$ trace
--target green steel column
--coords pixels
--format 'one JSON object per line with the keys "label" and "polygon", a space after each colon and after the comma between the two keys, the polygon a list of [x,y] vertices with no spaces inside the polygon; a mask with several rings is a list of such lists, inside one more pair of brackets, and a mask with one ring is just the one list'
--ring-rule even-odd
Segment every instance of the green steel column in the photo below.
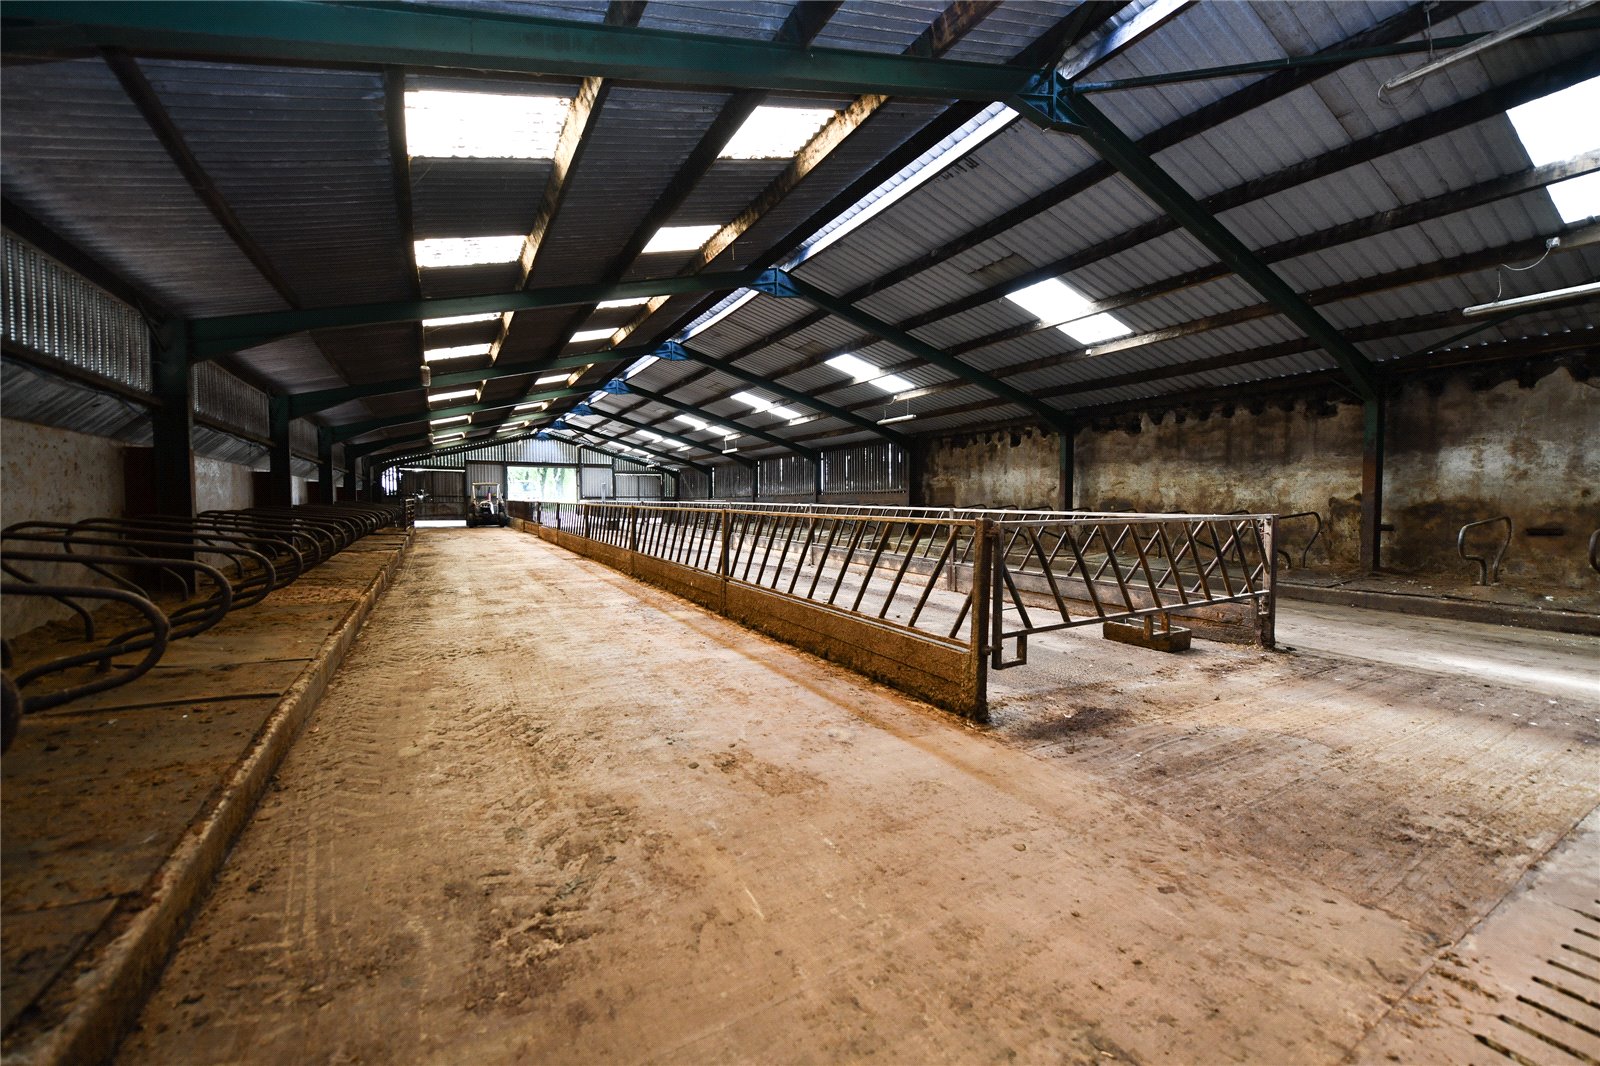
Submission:
{"label": "green steel column", "polygon": [[1059,460],[1059,488],[1057,506],[1059,510],[1070,511],[1075,509],[1076,489],[1075,485],[1076,441],[1076,428],[1063,428],[1058,434],[1060,455]]}
{"label": "green steel column", "polygon": [[158,404],[152,415],[155,504],[161,515],[192,517],[195,504],[192,435],[193,419],[188,324],[187,320],[175,320],[168,323],[157,333],[152,351],[152,386]]}
{"label": "green steel column", "polygon": [[268,479],[265,499],[257,501],[258,505],[274,507],[289,507],[292,503],[292,475],[290,441],[291,410],[289,397],[284,396],[272,396],[269,401],[270,438]]}
{"label": "green steel column", "polygon": [[1387,401],[1381,394],[1364,401],[1364,412],[1360,532],[1360,561],[1363,571],[1377,572],[1382,566],[1382,527]]}
{"label": "green steel column", "polygon": [[323,426],[317,428],[319,485],[319,502],[331,505],[337,501],[337,495],[334,484],[335,473],[333,455],[333,442],[331,428]]}

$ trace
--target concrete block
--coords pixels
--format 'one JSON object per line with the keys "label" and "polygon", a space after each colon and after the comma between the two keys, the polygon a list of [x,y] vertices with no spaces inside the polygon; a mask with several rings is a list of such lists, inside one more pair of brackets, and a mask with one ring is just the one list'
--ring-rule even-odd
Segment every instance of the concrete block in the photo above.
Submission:
{"label": "concrete block", "polygon": [[1142,621],[1108,621],[1103,624],[1103,638],[1161,652],[1179,652],[1189,650],[1193,633],[1190,629],[1174,626],[1167,630],[1154,626],[1148,630]]}

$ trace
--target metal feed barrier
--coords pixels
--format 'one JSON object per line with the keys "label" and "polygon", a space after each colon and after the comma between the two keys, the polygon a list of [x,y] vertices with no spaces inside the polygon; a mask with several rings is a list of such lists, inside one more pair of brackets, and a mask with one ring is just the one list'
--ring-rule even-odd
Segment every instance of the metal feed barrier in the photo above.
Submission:
{"label": "metal feed barrier", "polygon": [[1273,641],[1276,517],[1269,515],[1158,515],[929,508],[692,504],[536,503],[512,503],[512,515],[540,535],[710,607],[978,720],[986,719],[986,672],[1025,664],[1029,636],[1089,625],[1154,619],[1168,629],[1173,615],[1269,647]]}
{"label": "metal feed barrier", "polygon": [[[172,643],[210,630],[232,611],[252,606],[369,533],[388,526],[409,527],[415,511],[399,504],[350,504],[205,512],[192,518],[151,516],[90,518],[75,522],[21,522],[0,530],[0,571],[7,577],[0,591],[4,597],[46,597],[70,610],[82,632],[68,634],[19,663],[11,641],[2,641],[4,716],[3,747],[10,747],[23,717],[129,683],[152,668]],[[89,606],[118,608],[99,616]],[[99,630],[109,627],[115,634],[106,638]],[[136,662],[118,661],[142,653]]]}

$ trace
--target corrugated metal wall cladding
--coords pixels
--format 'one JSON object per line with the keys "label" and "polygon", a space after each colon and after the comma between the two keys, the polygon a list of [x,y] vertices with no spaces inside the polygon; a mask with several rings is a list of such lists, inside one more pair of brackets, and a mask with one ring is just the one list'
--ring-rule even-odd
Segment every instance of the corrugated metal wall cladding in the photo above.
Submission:
{"label": "corrugated metal wall cladding", "polygon": [[876,443],[824,451],[822,469],[822,492],[864,492],[904,490],[907,486],[907,457],[902,449],[890,443]]}
{"label": "corrugated metal wall cladding", "polygon": [[150,328],[141,314],[12,234],[4,234],[0,287],[4,295],[4,336],[11,342],[146,393],[151,388],[151,353]]}
{"label": "corrugated metal wall cladding", "polygon": [[297,453],[310,456],[318,455],[318,439],[316,426],[308,421],[301,419],[295,419],[290,424],[290,435],[291,449]]}
{"label": "corrugated metal wall cladding", "polygon": [[97,59],[5,65],[0,71],[0,112],[6,136],[0,170],[7,197],[125,277],[136,279],[176,312],[199,315],[279,310],[285,306],[221,229],[177,170],[106,66]]}
{"label": "corrugated metal wall cladding", "polygon": [[813,43],[818,47],[832,48],[881,53],[900,53],[907,47],[941,14],[947,4],[941,0],[846,0]]}
{"label": "corrugated metal wall cladding", "polygon": [[739,0],[735,2],[716,2],[709,0],[687,3],[670,0],[651,0],[639,21],[640,27],[768,41],[772,40],[795,5],[789,2],[766,0]]}
{"label": "corrugated metal wall cladding", "polygon": [[625,244],[725,103],[728,95],[613,86],[587,134],[582,165],[568,178],[563,205],[549,231],[534,265],[535,284],[572,284],[598,280],[610,258]]}
{"label": "corrugated metal wall cladding", "polygon": [[192,396],[194,413],[211,418],[231,428],[262,437],[269,435],[268,398],[266,394],[240,380],[213,362],[197,364],[192,370]]}
{"label": "corrugated metal wall cladding", "polygon": [[528,234],[533,224],[552,169],[551,160],[512,160],[415,158],[410,162],[415,237],[420,238]]}
{"label": "corrugated metal wall cladding", "polygon": [[758,464],[759,484],[762,495],[811,493],[814,487],[813,475],[814,467],[809,460],[794,455],[761,460]]}
{"label": "corrugated metal wall cladding", "polygon": [[5,417],[116,439],[129,443],[149,443],[150,425],[147,410],[122,396],[104,392],[41,371],[8,358],[0,358],[0,391],[4,396]]}
{"label": "corrugated metal wall cladding", "polygon": [[403,238],[396,221],[396,202],[381,73],[145,60],[139,64],[194,155],[257,244],[307,304],[403,299],[410,289],[398,264],[404,262]]}

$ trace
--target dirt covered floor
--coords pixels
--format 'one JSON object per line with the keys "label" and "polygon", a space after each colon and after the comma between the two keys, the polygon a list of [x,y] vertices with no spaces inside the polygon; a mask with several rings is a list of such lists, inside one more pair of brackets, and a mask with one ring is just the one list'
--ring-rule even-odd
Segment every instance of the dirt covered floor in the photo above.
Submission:
{"label": "dirt covered floor", "polygon": [[1538,633],[1538,666],[1555,684],[1444,660],[1462,643],[1482,662],[1526,662],[1526,635],[1460,623],[1408,620],[1402,634],[1383,616],[1288,606],[1280,631],[1293,653],[1203,644],[1174,658],[1072,632],[1030,646],[1030,665],[994,676],[995,726],[982,731],[516,531],[427,529],[289,758],[119,1057],[125,1062],[841,1061],[1336,1062],[1372,1050],[1363,1041],[1446,951],[1600,800],[1600,698],[1595,639]]}

